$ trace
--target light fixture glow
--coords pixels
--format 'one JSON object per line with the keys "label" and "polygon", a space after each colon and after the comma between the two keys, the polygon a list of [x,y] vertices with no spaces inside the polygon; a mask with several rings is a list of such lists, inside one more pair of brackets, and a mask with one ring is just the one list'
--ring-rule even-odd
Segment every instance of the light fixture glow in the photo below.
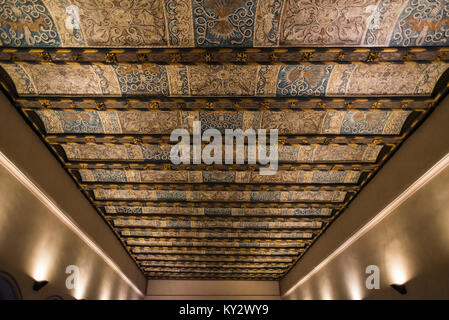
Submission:
{"label": "light fixture glow", "polygon": [[47,277],[49,273],[49,267],[52,265],[48,263],[48,259],[41,259],[43,260],[38,260],[34,265],[34,269],[32,273],[32,277],[37,281],[41,281],[47,278]]}
{"label": "light fixture glow", "polygon": [[406,274],[403,269],[398,266],[395,266],[390,270],[392,281],[393,279],[394,283],[401,284],[405,283],[407,280]]}
{"label": "light fixture glow", "polygon": [[301,287],[301,291],[296,293],[291,293],[294,294],[293,299],[298,298],[296,297],[300,296],[302,300],[312,300],[312,296],[310,286],[306,286],[302,288]]}
{"label": "light fixture glow", "polygon": [[361,300],[363,298],[362,295],[360,288],[361,287],[355,284],[350,284],[350,288],[349,293],[351,297],[352,300]]}
{"label": "light fixture glow", "polygon": [[30,263],[29,271],[33,279],[37,281],[41,281],[45,280],[50,279],[53,272],[54,262],[55,257],[57,250],[57,246],[58,242],[53,241],[47,236],[43,235],[37,242],[31,243],[29,244],[33,245],[32,252],[29,263]]}
{"label": "light fixture glow", "polygon": [[322,300],[332,300],[332,297],[329,290],[327,289],[325,290],[323,290],[322,295]]}
{"label": "light fixture glow", "polygon": [[398,265],[395,265],[389,270],[390,276],[391,281],[396,284],[398,284],[400,285],[405,283],[408,279],[405,270]]}
{"label": "light fixture glow", "polygon": [[108,291],[103,291],[100,296],[100,300],[110,300],[110,292]]}
{"label": "light fixture glow", "polygon": [[107,275],[105,275],[102,281],[101,289],[99,298],[101,299],[99,300],[111,300],[111,294],[112,290],[111,283],[112,283],[111,276]]}
{"label": "light fixture glow", "polygon": [[399,285],[403,284],[408,281],[411,277],[412,272],[409,258],[406,254],[407,251],[404,247],[403,242],[398,239],[393,239],[388,245],[385,249],[385,258],[387,265],[387,270],[388,276],[390,283],[399,284]]}
{"label": "light fixture glow", "polygon": [[363,297],[363,290],[365,287],[363,282],[364,276],[360,271],[361,269],[355,257],[349,257],[343,260],[348,263],[339,269],[344,270],[343,277],[345,281],[344,281],[346,285],[348,294],[351,300],[361,300]]}
{"label": "light fixture glow", "polygon": [[347,283],[348,285],[348,291],[349,295],[352,300],[360,300],[363,298],[362,293],[362,288],[361,284],[359,280],[360,279],[357,274],[353,273],[349,276]]}
{"label": "light fixture glow", "polygon": [[329,279],[327,275],[325,275],[321,280],[320,278],[318,284],[319,286],[321,295],[321,299],[324,300],[333,300],[332,295],[332,287],[330,283]]}
{"label": "light fixture glow", "polygon": [[73,291],[73,295],[76,299],[80,300],[82,299],[86,299],[86,295],[88,286],[89,285],[90,275],[86,274],[82,274],[81,277],[80,275],[76,281],[75,289],[74,287]]}

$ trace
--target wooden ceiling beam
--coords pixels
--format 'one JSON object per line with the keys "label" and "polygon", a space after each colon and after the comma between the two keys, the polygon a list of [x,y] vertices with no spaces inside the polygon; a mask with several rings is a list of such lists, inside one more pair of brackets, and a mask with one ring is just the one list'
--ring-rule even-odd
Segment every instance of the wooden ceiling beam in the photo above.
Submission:
{"label": "wooden ceiling beam", "polygon": [[137,48],[98,48],[94,49],[72,48],[63,49],[51,48],[34,49],[24,48],[9,48],[5,47],[0,50],[0,61],[7,62],[47,63],[114,64],[120,63],[145,64],[238,64],[274,64],[278,63],[287,64],[304,64],[329,62],[340,63],[350,63],[354,62],[377,63],[387,62],[392,63],[402,63],[410,61],[426,63],[449,61],[449,53],[446,47],[402,48],[390,48],[386,47],[370,48],[331,47],[325,48],[298,48],[292,47],[280,48],[230,48],[226,51],[215,48],[179,48],[161,49],[155,48],[144,50]]}
{"label": "wooden ceiling beam", "polygon": [[427,110],[435,104],[435,98],[418,96],[408,97],[392,97],[388,98],[370,97],[340,97],[336,98],[328,97],[302,97],[298,98],[266,97],[208,97],[196,98],[182,97],[184,98],[143,96],[129,97],[73,97],[67,96],[55,97],[36,96],[15,98],[15,102],[18,107],[31,110],[40,109],[68,109],[105,111],[106,110],[128,110],[145,111],[168,110],[190,110],[207,111],[230,110],[238,111],[277,110],[292,110],[296,111],[313,109],[318,110],[337,109],[352,110],[383,109],[392,110],[396,109],[413,110]]}
{"label": "wooden ceiling beam", "polygon": [[[47,142],[52,145],[69,144],[97,144],[101,145],[105,144],[118,145],[173,145],[177,142],[170,142],[170,136],[166,135],[107,135],[65,134],[54,135],[52,134],[44,137]],[[321,135],[317,134],[308,136],[304,135],[300,136],[294,135],[280,135],[279,138],[283,145],[341,145],[354,144],[361,145],[384,144],[398,144],[403,140],[402,136],[387,135],[383,136],[377,135],[373,136],[369,135]],[[207,145],[203,141],[201,145]]]}

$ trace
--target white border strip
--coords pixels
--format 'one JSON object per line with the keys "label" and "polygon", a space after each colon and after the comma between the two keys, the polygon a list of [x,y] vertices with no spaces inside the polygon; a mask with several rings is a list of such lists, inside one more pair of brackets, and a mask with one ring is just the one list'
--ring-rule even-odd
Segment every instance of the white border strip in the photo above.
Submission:
{"label": "white border strip", "polygon": [[449,152],[429,170],[419,178],[402,193],[371,220],[354,234],[306,275],[302,278],[281,296],[286,296],[291,293],[324,267],[341,253],[370,230],[398,207],[405,201],[420,189],[449,165]]}
{"label": "white border strip", "polygon": [[126,282],[141,296],[144,296],[141,290],[130,280],[110,257],[102,251],[102,250],[89,236],[85,234],[69,216],[59,209],[57,205],[46,195],[19,169],[0,151],[0,163],[18,180],[46,206],[50,209],[51,212],[55,215],[68,227],[76,234],[90,247]]}

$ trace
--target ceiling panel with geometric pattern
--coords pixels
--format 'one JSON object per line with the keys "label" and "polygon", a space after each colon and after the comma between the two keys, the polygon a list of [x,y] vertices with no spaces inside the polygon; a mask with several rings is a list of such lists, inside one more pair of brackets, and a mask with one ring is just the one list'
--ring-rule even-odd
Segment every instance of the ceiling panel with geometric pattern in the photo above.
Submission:
{"label": "ceiling panel with geometric pattern", "polygon": [[[357,195],[408,136],[418,127],[446,93],[449,63],[449,2],[364,0],[358,1],[228,0],[194,0],[96,1],[92,0],[20,1],[5,0],[0,7],[0,65],[2,87],[21,113],[59,160],[147,277],[161,279],[249,279],[276,280],[282,278]],[[201,121],[202,130],[211,129],[279,129],[279,168],[274,175],[260,175],[258,164],[174,164],[170,162],[171,131],[180,128],[192,133],[194,121]]]}

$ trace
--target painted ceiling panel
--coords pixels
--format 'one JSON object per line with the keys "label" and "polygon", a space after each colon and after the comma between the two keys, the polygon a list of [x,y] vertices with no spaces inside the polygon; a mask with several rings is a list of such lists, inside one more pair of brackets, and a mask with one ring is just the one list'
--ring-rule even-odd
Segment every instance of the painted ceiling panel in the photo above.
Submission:
{"label": "painted ceiling panel", "polygon": [[226,255],[227,254],[247,256],[252,254],[256,255],[269,256],[295,256],[299,250],[295,249],[289,249],[281,248],[277,249],[253,248],[226,248],[227,253],[225,253],[221,250],[217,248],[169,248],[164,250],[164,248],[153,247],[134,247],[133,250],[134,253],[143,253],[156,254],[160,253],[175,254],[203,254],[201,255],[209,254],[213,255],[218,254]]}
{"label": "painted ceiling panel", "polygon": [[95,196],[98,200],[113,199],[121,200],[119,199],[162,201],[212,201],[219,198],[223,201],[238,201],[249,202],[253,201],[270,202],[282,202],[321,201],[342,202],[347,193],[343,192],[332,192],[326,191],[318,192],[314,191],[294,192],[268,192],[246,191],[240,192],[218,191],[170,191],[130,190],[106,190],[98,189],[93,191]]}
{"label": "painted ceiling panel", "polygon": [[141,265],[147,266],[162,267],[193,267],[197,266],[199,268],[231,268],[235,267],[240,268],[287,268],[289,264],[273,264],[269,265],[263,264],[243,264],[245,263],[237,264],[211,263],[198,264],[180,263],[171,263],[151,262],[146,262]]}
{"label": "painted ceiling panel", "polygon": [[[170,272],[182,272],[205,273],[211,273],[215,274],[226,273],[235,273],[239,269],[235,270],[219,269],[213,269],[213,268],[203,271],[205,270],[200,270],[188,268],[145,268],[146,271],[150,272],[154,271],[156,272],[160,272],[160,271],[169,273]],[[281,273],[285,272],[283,270],[261,269],[251,269],[247,271],[249,272],[247,273],[271,273],[269,274],[277,273]]]}
{"label": "painted ceiling panel", "polygon": [[353,171],[279,171],[272,175],[261,175],[255,172],[235,171],[177,171],[145,170],[141,171],[133,170],[91,170],[83,169],[79,171],[83,182],[121,182],[168,183],[172,182],[181,183],[293,183],[357,183],[360,177],[361,172]]}
{"label": "painted ceiling panel", "polygon": [[209,219],[195,220],[174,220],[138,219],[116,218],[114,221],[114,225],[121,227],[144,227],[167,228],[219,228],[242,229],[250,228],[253,229],[280,228],[290,229],[313,228],[319,229],[322,225],[322,222],[318,221],[295,221],[275,222],[270,220],[264,221],[226,220]]}
{"label": "painted ceiling panel", "polygon": [[305,244],[297,241],[278,241],[280,240],[272,241],[268,240],[264,241],[259,240],[245,241],[242,242],[238,241],[225,241],[221,240],[217,241],[210,240],[200,241],[159,241],[140,239],[130,239],[126,241],[128,245],[141,246],[152,246],[157,247],[159,246],[168,247],[227,247],[231,248],[235,247],[239,248],[240,247],[256,248],[285,247],[289,248],[290,247],[296,248],[305,246]]}
{"label": "painted ceiling panel", "polygon": [[[449,1],[409,0],[308,1],[304,0],[168,0],[117,1],[75,0],[3,0],[0,6],[0,87],[57,158],[145,275],[154,279],[221,279],[280,280],[331,225],[406,139],[425,119],[447,93],[449,61]],[[175,164],[170,161],[170,150],[177,141],[169,141],[173,129],[185,129],[192,135],[195,121],[201,121],[201,130],[216,129],[223,135],[227,129],[278,129],[279,170],[272,175],[260,175],[261,164],[247,163],[248,146],[243,147],[245,163]]]}
{"label": "painted ceiling panel", "polygon": [[300,46],[426,46],[447,45],[449,5],[447,1],[407,0],[392,1],[382,0],[341,1],[253,0],[176,0],[106,1],[84,0],[45,0],[23,1],[5,0],[1,8],[0,42],[3,46],[20,47],[160,47],[164,48],[183,47],[245,47]]}
{"label": "painted ceiling panel", "polygon": [[[299,146],[279,146],[279,162],[294,163],[336,162],[375,162],[383,146],[381,145],[327,145],[305,146],[301,145]],[[170,155],[171,145],[107,145],[85,144],[63,144],[62,146],[68,159],[72,161],[118,160],[119,161],[157,161],[170,162]],[[246,161],[248,152],[245,145],[244,158]]]}
{"label": "painted ceiling panel", "polygon": [[218,129],[225,133],[225,129],[278,129],[280,135],[325,134],[368,134],[385,135],[399,134],[405,121],[411,112],[407,110],[345,111],[323,111],[281,112],[218,112],[178,111],[140,112],[118,111],[114,112],[102,111],[72,111],[38,110],[37,113],[44,124],[47,133],[54,134],[86,133],[101,134],[159,134],[170,135],[173,130],[179,128],[186,129],[193,134],[193,121],[201,121],[202,130],[213,128]]}
{"label": "painted ceiling panel", "polygon": [[130,237],[151,237],[155,238],[159,237],[196,238],[213,238],[218,239],[223,238],[227,239],[238,238],[250,239],[255,238],[260,238],[264,239],[268,238],[285,239],[309,239],[313,237],[313,233],[309,232],[296,232],[278,233],[274,236],[269,233],[265,232],[229,232],[230,231],[222,232],[181,232],[183,231],[175,232],[157,232],[145,230],[139,230],[136,229],[132,230],[124,230],[121,232],[122,236]]}
{"label": "painted ceiling panel", "polygon": [[143,263],[149,260],[160,261],[162,258],[167,261],[184,261],[193,262],[197,261],[218,262],[239,262],[262,263],[270,262],[279,263],[287,263],[292,261],[292,258],[287,256],[281,257],[277,257],[269,256],[265,257],[261,256],[255,256],[243,257],[239,256],[235,257],[217,256],[210,255],[206,256],[202,255],[198,256],[194,255],[181,257],[174,255],[175,256],[167,255],[163,256],[159,255],[153,255],[139,254],[135,256],[139,259],[146,260],[141,262]]}
{"label": "painted ceiling panel", "polygon": [[301,216],[330,216],[332,209],[328,208],[296,208],[292,209],[284,208],[207,208],[196,207],[194,208],[184,207],[132,207],[110,206],[106,206],[104,211],[110,214],[120,214],[124,215],[129,214],[152,214],[175,215],[189,215],[222,216]]}
{"label": "painted ceiling panel", "polygon": [[68,96],[131,96],[210,97],[248,96],[263,97],[296,97],[300,96],[325,97],[348,96],[401,96],[430,95],[440,77],[449,67],[448,63],[420,64],[413,63],[405,64],[350,64],[267,66],[209,65],[187,66],[141,65],[70,65],[48,64],[2,64],[0,65],[9,73],[20,95]]}

